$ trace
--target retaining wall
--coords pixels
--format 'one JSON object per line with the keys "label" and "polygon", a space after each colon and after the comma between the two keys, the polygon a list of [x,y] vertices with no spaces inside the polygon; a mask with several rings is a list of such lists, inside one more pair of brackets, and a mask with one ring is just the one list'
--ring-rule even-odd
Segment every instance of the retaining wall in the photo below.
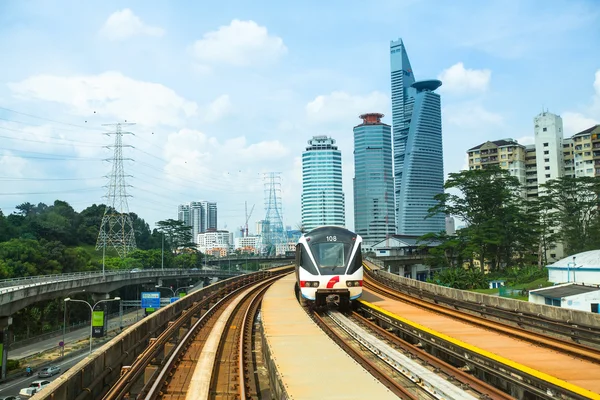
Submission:
{"label": "retaining wall", "polygon": [[270,274],[263,271],[224,280],[192,293],[150,315],[132,326],[71,368],[45,388],[35,397],[39,400],[49,399],[56,400],[79,400],[100,398],[117,379],[120,375],[121,367],[133,364],[134,360],[146,347],[150,338],[158,337],[169,322],[174,320],[186,309],[209,294],[218,290],[235,280],[249,280]]}

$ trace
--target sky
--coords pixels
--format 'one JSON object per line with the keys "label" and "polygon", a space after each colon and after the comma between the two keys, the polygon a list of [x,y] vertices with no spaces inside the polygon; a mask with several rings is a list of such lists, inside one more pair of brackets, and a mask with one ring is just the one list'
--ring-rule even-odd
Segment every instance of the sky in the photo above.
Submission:
{"label": "sky", "polygon": [[0,207],[5,215],[14,212],[16,204],[66,200],[77,210],[104,202],[113,153],[113,127],[102,124],[135,123],[124,127],[123,152],[129,208],[153,226],[156,221],[177,217],[177,205],[191,201],[209,200],[218,202],[218,228],[234,231],[245,223],[245,201],[251,211],[250,230],[265,216],[264,173],[280,172],[284,225],[299,226],[301,219],[301,155],[312,135],[332,135],[342,152],[347,227],[353,228],[353,126],[360,124],[360,113],[383,112],[385,122],[391,125],[389,43],[402,37],[417,80],[441,78],[444,157],[445,174],[465,169],[466,149],[487,141],[513,137],[523,144],[533,143],[533,118],[544,109],[562,116],[567,137],[600,122],[600,2],[594,0],[458,1],[392,0],[351,1],[222,1],[218,3],[147,0],[132,1],[0,0],[0,135]]}

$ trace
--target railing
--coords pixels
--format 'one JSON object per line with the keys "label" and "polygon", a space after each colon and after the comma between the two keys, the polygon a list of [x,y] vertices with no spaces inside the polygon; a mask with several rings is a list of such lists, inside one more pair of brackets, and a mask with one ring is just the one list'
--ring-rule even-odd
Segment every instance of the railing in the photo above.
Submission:
{"label": "railing", "polygon": [[61,274],[34,276],[0,280],[0,294],[21,289],[25,287],[86,278],[94,278],[106,276],[134,276],[144,277],[167,276],[192,275],[200,275],[217,276],[222,275],[235,276],[243,273],[238,271],[216,270],[211,270],[169,269],[153,269],[151,270],[143,270],[136,272],[120,270],[116,271],[96,272],[80,272]]}

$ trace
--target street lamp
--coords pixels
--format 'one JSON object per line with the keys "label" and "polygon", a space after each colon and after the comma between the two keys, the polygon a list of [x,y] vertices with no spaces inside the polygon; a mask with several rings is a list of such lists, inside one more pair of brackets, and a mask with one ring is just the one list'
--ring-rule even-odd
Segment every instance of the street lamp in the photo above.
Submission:
{"label": "street lamp", "polygon": [[[64,356],[65,347],[66,345],[66,313],[67,305],[65,301],[63,311],[63,328],[62,349],[62,356]],[[73,294],[78,293],[85,292],[85,289],[81,289],[83,290],[75,291],[71,292],[67,294],[67,297]]]}
{"label": "street lamp", "polygon": [[93,313],[96,306],[101,303],[105,302],[116,301],[120,301],[121,299],[120,297],[116,297],[112,299],[99,300],[101,301],[96,302],[93,306],[88,302],[84,300],[82,300],[67,298],[64,299],[65,303],[69,301],[83,303],[89,306],[91,311],[90,332],[90,347],[89,351],[90,355],[92,353],[93,325]]}
{"label": "street lamp", "polygon": [[170,287],[165,287],[157,285],[156,284],[155,288],[160,289],[168,289],[172,291],[173,297],[176,297],[176,293],[181,289],[192,288],[195,286],[190,284],[190,285],[177,288],[178,289],[174,290]]}

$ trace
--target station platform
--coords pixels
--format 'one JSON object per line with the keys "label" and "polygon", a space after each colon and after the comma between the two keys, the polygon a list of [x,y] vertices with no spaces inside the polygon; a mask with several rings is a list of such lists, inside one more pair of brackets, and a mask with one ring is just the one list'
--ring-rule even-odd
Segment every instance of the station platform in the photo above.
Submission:
{"label": "station platform", "polygon": [[486,352],[498,361],[522,370],[528,368],[552,379],[555,378],[567,384],[560,384],[588,398],[600,398],[600,365],[522,340],[476,326],[412,305],[388,298],[383,295],[364,289],[361,300],[376,306],[392,315],[422,326],[455,340],[469,346],[481,353]]}
{"label": "station platform", "polygon": [[262,300],[261,316],[264,332],[264,348],[267,353],[266,360],[271,374],[271,383],[274,379],[279,382],[278,387],[272,389],[277,398],[301,399],[398,399],[395,395],[348,355],[323,332],[310,318],[297,302],[294,292],[295,274],[290,274],[275,282],[269,289]]}

